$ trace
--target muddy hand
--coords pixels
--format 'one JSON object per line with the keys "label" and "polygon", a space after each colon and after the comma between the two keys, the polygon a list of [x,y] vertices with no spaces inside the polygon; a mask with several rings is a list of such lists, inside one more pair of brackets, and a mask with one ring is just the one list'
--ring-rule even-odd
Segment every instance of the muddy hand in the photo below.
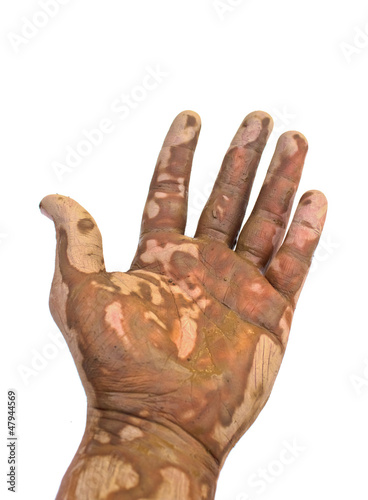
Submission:
{"label": "muddy hand", "polygon": [[56,265],[50,298],[50,309],[70,348],[87,395],[88,411],[86,431],[80,447],[62,482],[57,499],[205,499],[213,498],[219,471],[229,451],[254,421],[268,399],[285,351],[294,310],[323,227],[327,205],[324,195],[318,191],[309,191],[301,197],[286,237],[285,233],[308,147],[305,137],[298,132],[286,132],[279,139],[262,188],[252,212],[241,230],[242,223],[258,164],[272,128],[272,117],[260,111],[249,114],[243,121],[226,154],[212,192],[200,218],[194,239],[185,235],[189,177],[200,128],[200,119],[193,111],[185,111],[176,117],[166,137],[157,162],[144,211],[137,253],[128,272],[107,272],[104,264],[101,235],[92,216],[74,200],[60,195],[45,196],[40,205],[41,211],[55,222],[57,240]]}

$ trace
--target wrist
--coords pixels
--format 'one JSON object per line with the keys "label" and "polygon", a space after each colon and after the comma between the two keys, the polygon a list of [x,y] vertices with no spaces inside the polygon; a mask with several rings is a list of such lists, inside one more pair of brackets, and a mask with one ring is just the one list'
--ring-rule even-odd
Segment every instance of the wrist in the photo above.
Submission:
{"label": "wrist", "polygon": [[205,449],[201,443],[173,424],[166,425],[145,419],[144,414],[138,417],[114,411],[89,408],[85,433],[79,448],[62,481],[57,500],[101,499],[115,500],[119,499],[202,500],[213,500],[220,467],[215,458]]}

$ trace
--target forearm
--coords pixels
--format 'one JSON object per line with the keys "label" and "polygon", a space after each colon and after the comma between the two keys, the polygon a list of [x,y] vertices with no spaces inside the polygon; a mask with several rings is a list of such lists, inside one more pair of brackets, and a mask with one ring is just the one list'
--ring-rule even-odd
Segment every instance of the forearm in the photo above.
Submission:
{"label": "forearm", "polygon": [[203,445],[177,427],[169,427],[146,420],[143,416],[138,418],[118,412],[90,410],[88,415],[86,430],[80,446],[62,481],[56,500],[139,500],[210,500],[214,498],[219,468],[213,456],[204,449]]}

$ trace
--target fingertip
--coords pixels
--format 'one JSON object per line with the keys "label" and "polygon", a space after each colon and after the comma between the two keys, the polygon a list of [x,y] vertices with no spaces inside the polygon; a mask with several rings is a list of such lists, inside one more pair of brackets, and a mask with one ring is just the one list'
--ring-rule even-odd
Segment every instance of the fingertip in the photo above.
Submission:
{"label": "fingertip", "polygon": [[294,154],[292,153],[298,152],[306,154],[308,147],[308,143],[307,138],[300,132],[295,130],[287,131],[280,135],[277,147],[280,148],[280,146],[285,149],[287,153]]}
{"label": "fingertip", "polygon": [[280,138],[285,138],[286,140],[293,141],[301,141],[307,144],[308,144],[307,138],[299,131],[295,130],[290,130],[283,132],[280,136]]}
{"label": "fingertip", "polygon": [[48,195],[43,198],[39,204],[39,208],[41,212],[41,213],[54,222],[55,222],[54,213],[55,215],[55,207],[58,198],[60,199],[64,198],[63,196],[56,194],[52,194],[54,195]]}
{"label": "fingertip", "polygon": [[323,206],[324,204],[327,208],[328,202],[328,201],[324,193],[319,190],[309,190],[303,194],[300,200],[301,203],[306,203],[308,199],[312,201],[316,204]]}
{"label": "fingertip", "polygon": [[201,120],[198,114],[191,110],[187,110],[178,114],[174,120],[164,141],[163,147],[173,147],[177,146],[184,147],[193,151],[195,150],[197,143],[201,127]]}
{"label": "fingertip", "polygon": [[268,113],[261,111],[253,111],[244,118],[231,143],[231,147],[235,146],[239,147],[243,147],[245,146],[249,148],[252,146],[261,154],[272,131],[273,125],[272,117]]}
{"label": "fingertip", "polygon": [[189,128],[193,128],[198,131],[201,127],[201,119],[199,115],[199,114],[192,110],[184,110],[177,115],[173,123],[177,122],[179,126],[185,129],[191,127]]}
{"label": "fingertip", "polygon": [[192,110],[185,110],[180,114],[182,114],[187,117],[187,121],[190,124],[186,123],[190,126],[201,126],[201,120],[200,115],[196,112]]}
{"label": "fingertip", "polygon": [[84,273],[94,272],[98,272],[105,269],[102,248],[102,240],[100,232],[96,223],[90,213],[70,197],[57,194],[53,194],[43,198],[39,204],[41,212],[47,217],[54,222],[56,233],[56,238],[58,243],[57,252],[60,264],[60,269],[70,269],[72,265],[73,271],[79,271]]}
{"label": "fingertip", "polygon": [[244,124],[251,120],[257,119],[261,122],[263,127],[265,128],[267,127],[269,131],[270,134],[273,128],[274,124],[274,122],[272,116],[266,112],[261,110],[257,110],[250,113],[244,118],[243,123]]}
{"label": "fingertip", "polygon": [[310,190],[305,192],[300,199],[298,207],[298,214],[297,219],[301,220],[305,223],[308,223],[318,231],[322,231],[323,226],[325,221],[328,207],[328,202],[326,196],[321,191],[317,190]]}
{"label": "fingertip", "polygon": [[42,214],[51,220],[52,220],[51,216],[48,213],[45,208],[45,201],[44,203],[45,198],[43,198],[39,204],[39,208]]}
{"label": "fingertip", "polygon": [[86,212],[76,201],[69,197],[58,194],[52,194],[44,197],[41,201],[39,205],[41,213],[47,217],[51,220],[57,225],[69,223],[71,218],[82,217]]}

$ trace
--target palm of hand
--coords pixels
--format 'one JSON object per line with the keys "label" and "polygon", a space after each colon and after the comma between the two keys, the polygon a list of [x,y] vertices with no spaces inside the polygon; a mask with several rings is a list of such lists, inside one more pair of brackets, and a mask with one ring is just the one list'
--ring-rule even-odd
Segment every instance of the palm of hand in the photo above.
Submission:
{"label": "palm of hand", "polygon": [[[179,156],[191,155],[194,148],[188,148],[188,113],[186,127],[181,127],[186,140],[171,148],[171,163],[167,158],[165,145],[158,162],[143,218],[141,240],[131,268],[127,273],[107,273],[104,268],[99,232],[91,216],[72,200],[58,196],[58,207],[64,207],[55,214],[53,196],[43,199],[42,208],[56,222],[58,234],[57,263],[50,302],[53,315],[68,341],[75,359],[91,405],[127,413],[159,422],[177,425],[203,444],[220,460],[253,422],[269,397],[286,345],[294,308],[322,227],[325,213],[325,200],[319,192],[311,192],[303,197],[286,240],[278,253],[302,168],[306,148],[290,150],[281,143],[273,161],[282,177],[270,172],[263,191],[280,191],[282,203],[273,200],[272,214],[264,193],[240,236],[235,253],[231,248],[241,223],[250,186],[246,184],[231,200],[224,181],[231,159],[233,170],[241,168],[255,169],[270,129],[269,122],[258,113],[246,117],[225,159],[217,184],[204,211],[194,239],[184,236],[180,230],[184,220],[186,177],[175,175]],[[71,227],[57,219],[71,208],[78,213],[79,224]],[[255,148],[251,125],[259,124]],[[237,145],[240,132],[246,145]],[[174,138],[181,137],[174,122]],[[180,231],[166,230],[174,226]]]}

